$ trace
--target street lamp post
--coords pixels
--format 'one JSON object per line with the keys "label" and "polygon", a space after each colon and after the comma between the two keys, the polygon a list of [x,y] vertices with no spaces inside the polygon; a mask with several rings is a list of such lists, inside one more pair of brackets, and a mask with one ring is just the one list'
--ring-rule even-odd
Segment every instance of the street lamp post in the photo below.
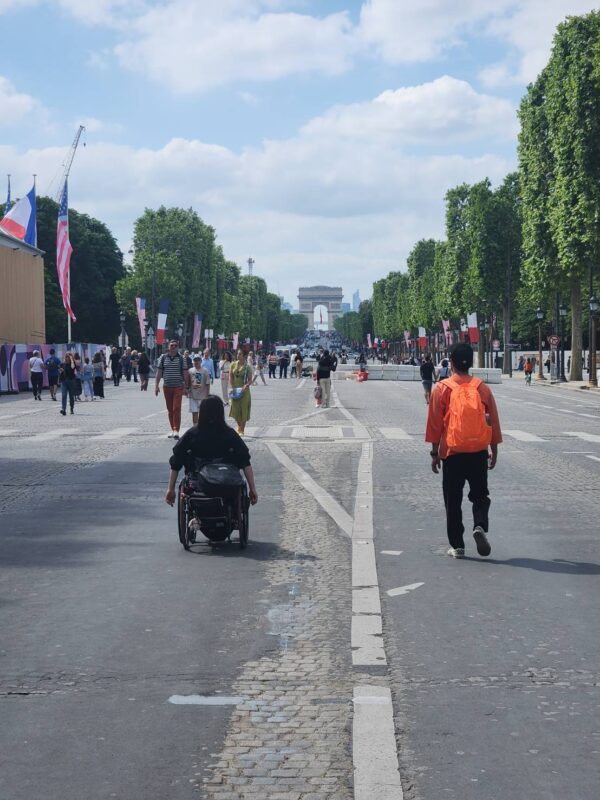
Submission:
{"label": "street lamp post", "polygon": [[538,372],[536,378],[539,381],[544,381],[546,379],[543,373],[542,352],[542,324],[545,314],[541,307],[538,307],[536,311],[536,315],[538,322]]}
{"label": "street lamp post", "polygon": [[121,348],[125,350],[126,344],[126,333],[125,328],[126,314],[124,310],[121,310],[119,316],[121,328]]}
{"label": "street lamp post", "polygon": [[179,347],[182,347],[182,343],[183,329],[184,327],[182,322],[177,323],[176,331],[178,339],[178,343]]}
{"label": "street lamp post", "polygon": [[149,358],[153,358],[153,353],[155,345],[155,331],[153,327],[151,322],[148,322],[146,333],[146,345],[148,352]]}
{"label": "street lamp post", "polygon": [[562,383],[567,381],[565,374],[565,320],[567,313],[567,308],[564,303],[561,303],[559,307],[560,329],[561,342],[560,357],[560,371],[558,379]]}
{"label": "street lamp post", "polygon": [[485,368],[485,355],[486,351],[485,342],[485,338],[486,324],[485,319],[481,319],[479,323],[479,341],[478,350],[479,354],[478,359],[478,366],[481,368]]}
{"label": "street lamp post", "polygon": [[597,298],[592,294],[589,301],[589,305],[591,321],[590,352],[589,386],[594,387],[598,386],[597,376],[596,353],[597,312],[599,305]]}

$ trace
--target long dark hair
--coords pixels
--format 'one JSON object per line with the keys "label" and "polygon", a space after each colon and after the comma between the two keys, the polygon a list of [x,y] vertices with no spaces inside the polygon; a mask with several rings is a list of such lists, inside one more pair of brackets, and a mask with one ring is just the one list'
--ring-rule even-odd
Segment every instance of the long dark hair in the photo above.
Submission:
{"label": "long dark hair", "polygon": [[213,428],[222,429],[227,427],[225,419],[223,401],[215,395],[210,395],[202,400],[199,407],[199,413],[197,426],[198,430],[208,430]]}

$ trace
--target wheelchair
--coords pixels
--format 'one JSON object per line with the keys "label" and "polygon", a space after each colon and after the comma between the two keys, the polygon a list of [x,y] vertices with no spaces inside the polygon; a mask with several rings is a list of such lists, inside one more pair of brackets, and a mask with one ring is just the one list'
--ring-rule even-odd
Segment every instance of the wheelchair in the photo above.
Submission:
{"label": "wheelchair", "polygon": [[192,545],[197,544],[197,536],[200,531],[206,538],[212,547],[227,540],[231,542],[231,534],[237,529],[239,538],[239,546],[242,550],[247,546],[249,535],[249,511],[250,501],[245,480],[241,486],[222,487],[217,491],[207,492],[199,487],[199,481],[193,472],[187,472],[180,482],[177,493],[178,529],[180,542],[185,550],[189,551]]}

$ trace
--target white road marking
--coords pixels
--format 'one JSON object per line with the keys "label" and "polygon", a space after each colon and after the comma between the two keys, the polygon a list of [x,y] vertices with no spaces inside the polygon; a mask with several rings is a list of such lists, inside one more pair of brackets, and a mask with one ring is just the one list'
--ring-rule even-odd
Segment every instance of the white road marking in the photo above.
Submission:
{"label": "white road marking", "polygon": [[579,438],[583,440],[596,443],[600,443],[600,435],[586,432],[565,432],[565,435]]}
{"label": "white road marking", "polygon": [[29,410],[16,412],[9,414],[7,414],[0,416],[0,420],[15,418],[16,417],[28,415],[40,413],[47,409],[41,408],[37,407],[39,408]]}
{"label": "white road marking", "polygon": [[407,594],[412,591],[424,585],[423,581],[415,583],[392,589],[386,591],[386,593],[391,597],[393,597]]}
{"label": "white road marking", "polygon": [[312,427],[304,426],[299,427],[294,427],[292,433],[292,438],[302,439],[305,438],[326,438],[339,439],[343,437],[343,433],[340,426],[316,426]]}
{"label": "white road marking", "polygon": [[295,388],[296,390],[299,389],[303,388],[304,384],[305,385],[307,378],[302,378],[298,384]]}
{"label": "white road marking", "polygon": [[412,438],[404,429],[400,428],[380,428],[381,433],[386,439],[393,440],[412,440]]}
{"label": "white road marking", "polygon": [[0,436],[12,436],[18,434],[19,430],[15,430],[3,429],[5,430],[0,430]]}
{"label": "white road marking", "polygon": [[517,440],[527,442],[543,442],[547,440],[527,431],[519,430],[509,430],[503,429],[503,433],[508,435]]}
{"label": "white road marking", "polygon": [[210,706],[237,705],[246,699],[241,696],[217,696],[187,695],[173,695],[168,698],[168,702],[177,705],[203,705]]}
{"label": "white road marking", "polygon": [[146,415],[139,418],[140,420],[144,420],[152,418],[160,415],[164,413],[167,413],[167,409],[163,409],[163,410]]}
{"label": "white road marking", "polygon": [[404,552],[403,551],[395,550],[383,550],[382,549],[381,554],[390,555],[400,555]]}
{"label": "white road marking", "polygon": [[587,458],[595,461],[600,462],[600,457],[593,455],[586,455]]}
{"label": "white road marking", "polygon": [[281,449],[278,445],[272,442],[267,442],[267,446],[276,459],[296,478],[300,485],[310,493],[324,510],[347,536],[351,537],[353,524],[352,518],[334,498],[320,487],[305,471],[291,460]]}
{"label": "white road marking", "polygon": [[89,437],[94,441],[102,441],[117,440],[129,435],[137,432],[138,428],[126,427],[121,428],[117,428],[95,436]]}
{"label": "white road marking", "polygon": [[393,707],[390,689],[386,687],[368,686],[354,687],[353,698],[354,712],[353,731],[354,800],[402,800],[404,796],[399,772],[396,746]]}
{"label": "white road marking", "polygon": [[24,441],[35,442],[39,442],[56,440],[66,435],[76,435],[80,433],[80,429],[76,428],[71,428],[67,429],[55,429],[51,431],[36,434],[25,438]]}

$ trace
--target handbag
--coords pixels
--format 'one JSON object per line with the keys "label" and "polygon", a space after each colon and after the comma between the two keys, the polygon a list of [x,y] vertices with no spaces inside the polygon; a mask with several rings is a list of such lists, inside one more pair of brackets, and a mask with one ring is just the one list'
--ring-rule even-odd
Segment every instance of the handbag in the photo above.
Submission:
{"label": "handbag", "polygon": [[320,385],[318,385],[314,388],[313,393],[313,395],[315,399],[320,400],[322,397],[322,390]]}
{"label": "handbag", "polygon": [[217,460],[207,462],[196,458],[195,463],[196,468],[195,473],[195,477],[198,489],[202,492],[208,494],[217,494],[230,491],[243,486],[245,481],[239,469],[232,464]]}
{"label": "handbag", "polygon": [[228,397],[232,400],[240,400],[243,394],[243,388],[239,387],[241,388],[237,388],[231,389],[228,393]]}

